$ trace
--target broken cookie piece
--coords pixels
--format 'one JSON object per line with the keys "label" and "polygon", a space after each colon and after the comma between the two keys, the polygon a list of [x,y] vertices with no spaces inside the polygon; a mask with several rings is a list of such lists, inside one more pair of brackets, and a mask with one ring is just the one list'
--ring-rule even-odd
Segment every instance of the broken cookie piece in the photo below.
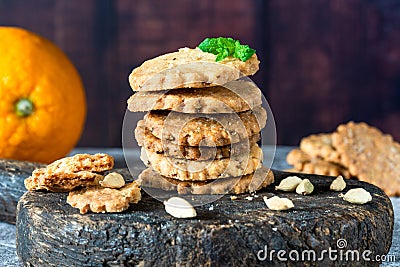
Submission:
{"label": "broken cookie piece", "polygon": [[77,154],[73,156],[60,159],[48,165],[47,168],[49,170],[56,171],[56,170],[68,172],[90,171],[91,172],[102,172],[110,170],[114,167],[114,161],[113,157],[107,154],[101,153],[92,155],[90,154]]}
{"label": "broken cookie piece", "polygon": [[52,172],[44,168],[34,170],[31,176],[25,179],[24,183],[26,188],[30,191],[45,190],[55,192],[67,192],[81,186],[85,187],[98,185],[100,181],[104,178],[103,175],[87,171],[73,172],[62,172],[60,171]]}
{"label": "broken cookie piece", "polygon": [[44,190],[56,192],[65,192],[70,191],[78,187],[98,186],[100,181],[104,179],[102,172],[113,169],[114,164],[114,160],[112,156],[105,154],[97,154],[93,155],[87,154],[78,154],[74,156],[63,158],[52,163],[45,168],[37,169],[33,171],[31,176],[25,179],[24,183],[26,188],[31,191],[36,190]]}
{"label": "broken cookie piece", "polygon": [[114,212],[121,212],[128,209],[130,203],[138,203],[141,198],[141,194],[139,185],[135,182],[132,182],[119,189],[115,189],[99,187],[95,187],[87,188],[70,192],[67,198],[67,203],[73,207],[79,209],[81,214],[84,214],[90,211],[97,213]]}

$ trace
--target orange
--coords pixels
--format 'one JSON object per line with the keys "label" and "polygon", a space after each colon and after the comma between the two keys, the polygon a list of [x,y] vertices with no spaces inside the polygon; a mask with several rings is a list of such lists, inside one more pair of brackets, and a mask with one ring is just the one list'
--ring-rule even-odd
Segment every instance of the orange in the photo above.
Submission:
{"label": "orange", "polygon": [[0,27],[0,157],[5,158],[38,162],[48,163],[65,156],[75,146],[81,135],[86,115],[86,102],[84,90],[79,74],[65,54],[52,42],[34,33],[20,28],[10,27]]}

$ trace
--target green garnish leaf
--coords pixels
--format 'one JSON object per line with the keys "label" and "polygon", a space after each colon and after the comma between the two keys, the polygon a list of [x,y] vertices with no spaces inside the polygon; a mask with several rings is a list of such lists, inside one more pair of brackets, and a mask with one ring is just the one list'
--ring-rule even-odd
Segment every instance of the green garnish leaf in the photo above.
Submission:
{"label": "green garnish leaf", "polygon": [[247,45],[243,45],[237,40],[231,38],[219,37],[217,38],[207,38],[200,43],[198,47],[204,52],[213,53],[211,54],[217,55],[216,60],[217,62],[222,60],[227,57],[232,56],[239,59],[244,62],[250,58],[256,51]]}

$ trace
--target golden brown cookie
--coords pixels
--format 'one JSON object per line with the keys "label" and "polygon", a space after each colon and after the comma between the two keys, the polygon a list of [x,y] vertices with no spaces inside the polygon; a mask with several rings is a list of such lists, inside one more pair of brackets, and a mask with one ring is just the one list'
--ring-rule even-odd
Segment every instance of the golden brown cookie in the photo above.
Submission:
{"label": "golden brown cookie", "polygon": [[71,172],[57,171],[50,171],[44,168],[34,170],[31,176],[25,179],[24,183],[27,190],[33,191],[40,190],[44,190],[56,192],[65,192],[70,191],[78,187],[83,186],[85,187],[98,185],[100,180],[104,178],[102,174],[95,173],[88,171]]}
{"label": "golden brown cookie", "polygon": [[136,182],[132,182],[119,189],[115,189],[100,187],[95,187],[87,188],[70,192],[67,198],[67,203],[74,207],[79,209],[81,214],[84,214],[90,211],[98,213],[101,212],[121,212],[127,209],[130,203],[136,203],[140,201],[141,197],[140,188]]}
{"label": "golden brown cookie", "polygon": [[45,190],[59,192],[69,191],[81,186],[85,187],[98,185],[99,181],[103,179],[103,175],[99,174],[99,172],[104,172],[113,168],[114,164],[114,160],[112,156],[105,154],[97,154],[93,155],[87,154],[78,154],[73,156],[60,159],[50,164],[45,168],[37,169],[33,171],[31,176],[24,180],[25,186],[28,190]]}
{"label": "golden brown cookie", "polygon": [[287,163],[296,167],[297,166],[301,169],[302,164],[306,162],[310,162],[311,161],[311,157],[306,153],[300,149],[297,148],[292,150],[287,154],[286,161],[289,162]]}
{"label": "golden brown cookie", "polygon": [[213,114],[212,116],[204,114],[189,114],[173,112],[157,111],[151,111],[145,115],[145,127],[149,129],[152,134],[163,141],[185,146],[223,146],[242,141],[260,132],[266,125],[267,114],[265,109],[259,106],[250,111],[243,112],[236,114]]}
{"label": "golden brown cookie", "polygon": [[55,171],[76,172],[83,171],[98,172],[102,172],[113,169],[114,164],[114,160],[112,156],[105,154],[100,153],[95,155],[87,154],[77,154],[73,156],[60,159],[52,163],[47,166],[47,170]]}
{"label": "golden brown cookie", "polygon": [[322,175],[336,176],[341,175],[349,179],[351,176],[348,170],[344,167],[338,164],[331,162],[326,161],[320,158],[312,157],[303,151],[299,149],[294,149],[288,153],[286,160],[289,164],[294,166],[294,168],[297,172],[313,174]]}
{"label": "golden brown cookie", "polygon": [[150,168],[143,171],[139,176],[139,181],[143,187],[158,188],[167,191],[176,191],[180,194],[240,194],[248,192],[253,192],[262,188],[264,188],[274,182],[274,177],[273,173],[263,166],[254,173],[238,177],[224,178],[211,181],[200,182],[198,181],[182,181],[162,176]]}
{"label": "golden brown cookie", "polygon": [[329,162],[341,163],[340,158],[340,154],[335,148],[332,143],[332,133],[322,133],[320,134],[316,134],[305,137],[301,140],[300,145],[300,149],[312,157],[317,158],[317,157]]}
{"label": "golden brown cookie", "polygon": [[261,93],[260,89],[252,82],[248,81],[239,80],[230,82],[222,86],[217,86],[204,88],[192,89],[186,88],[166,91],[144,92],[136,92],[128,101],[128,109],[133,112],[140,112],[154,110],[169,110],[186,113],[231,113],[247,111],[262,104]]}
{"label": "golden brown cookie", "polygon": [[216,160],[197,161],[193,161],[182,159],[177,159],[169,157],[146,150],[142,148],[141,158],[145,165],[152,168],[160,174],[167,177],[185,181],[202,181],[221,178],[236,177],[252,173],[262,166],[263,155],[261,149],[255,144],[250,149],[249,153],[242,154],[235,157]]}
{"label": "golden brown cookie", "polygon": [[400,182],[400,144],[394,141],[392,136],[384,134],[376,128],[363,123],[359,123],[349,122],[349,123],[338,126],[337,130],[332,137],[333,144],[341,155],[342,164],[349,169],[351,175],[358,177],[359,179],[376,185],[380,187],[390,196],[400,196],[400,187],[398,186]]}
{"label": "golden brown cookie", "polygon": [[180,146],[172,143],[166,142],[163,144],[162,140],[154,136],[145,126],[144,120],[140,120],[135,130],[135,137],[139,145],[145,148],[146,150],[171,157],[192,160],[200,160],[217,159],[228,158],[232,155],[236,155],[248,150],[250,146],[260,140],[260,134],[252,135],[247,142],[240,142],[230,145],[216,147]]}
{"label": "golden brown cookie", "polygon": [[257,72],[260,63],[255,53],[251,58],[244,62],[236,58],[230,57],[218,62],[215,61],[216,57],[214,54],[204,52],[199,49],[182,48],[176,52],[168,53],[146,61],[141,65],[133,70],[129,77],[129,81],[131,88],[135,91],[151,91],[166,90],[180,88],[198,88],[215,85],[222,85],[228,82],[236,80],[241,77],[252,75]]}

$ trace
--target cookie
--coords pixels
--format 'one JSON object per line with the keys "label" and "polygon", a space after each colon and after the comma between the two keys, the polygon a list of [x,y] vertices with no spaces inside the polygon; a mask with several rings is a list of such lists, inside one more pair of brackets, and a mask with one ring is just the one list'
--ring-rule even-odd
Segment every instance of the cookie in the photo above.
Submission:
{"label": "cookie", "polygon": [[136,92],[128,101],[128,109],[133,112],[140,112],[154,110],[169,110],[186,113],[231,113],[247,111],[262,104],[261,91],[253,82],[247,81],[240,80],[230,82],[222,86],[215,86],[206,88],[192,89],[186,88],[166,91],[146,92]]}
{"label": "cookie", "polygon": [[309,155],[316,158],[317,157],[321,158],[326,161],[337,163],[341,163],[340,154],[332,144],[332,133],[323,133],[321,134],[316,134],[305,137],[301,140],[300,145],[300,149],[305,152]]}
{"label": "cookie", "polygon": [[45,190],[57,192],[64,192],[69,191],[81,186],[85,187],[98,185],[99,181],[103,179],[103,175],[99,174],[99,172],[104,172],[113,168],[114,164],[114,160],[112,156],[105,154],[97,154],[93,155],[87,154],[76,154],[76,155],[58,160],[50,164],[45,168],[37,169],[33,171],[31,176],[24,180],[25,186],[28,190]]}
{"label": "cookie", "polygon": [[[230,145],[216,147],[182,146],[167,142],[163,144],[162,140],[154,136],[145,126],[144,120],[140,120],[135,130],[135,137],[139,145],[152,152],[165,155],[170,157],[187,159],[190,160],[201,160],[216,159],[229,158],[231,154],[236,155],[245,151],[253,144],[260,140],[260,134],[252,135],[247,142],[240,142]],[[233,153],[230,153],[232,149]]]}
{"label": "cookie", "polygon": [[60,159],[48,165],[46,169],[53,171],[77,172],[81,171],[102,172],[113,169],[114,164],[114,160],[112,156],[105,154],[100,153],[95,155],[87,154],[77,154],[73,156]]}
{"label": "cookie", "polygon": [[309,155],[303,151],[299,149],[294,149],[288,153],[286,160],[289,164],[294,166],[294,168],[297,172],[313,174],[322,175],[336,176],[341,175],[349,179],[351,176],[349,172],[345,167],[335,163],[326,161],[320,158],[313,157]]}
{"label": "cookie", "polygon": [[240,194],[248,192],[250,193],[266,187],[275,181],[273,173],[263,166],[254,173],[238,177],[226,178],[203,182],[195,181],[182,181],[162,176],[150,168],[144,170],[139,176],[138,182],[140,182],[143,187],[158,188],[167,191],[176,191],[180,194]]}
{"label": "cookie", "polygon": [[310,162],[311,161],[311,157],[306,153],[300,149],[296,149],[298,148],[291,150],[287,155],[286,159],[287,163],[296,167],[299,166],[297,167],[301,168],[302,164],[306,162]]}
{"label": "cookie", "polygon": [[400,144],[394,141],[392,136],[384,134],[376,128],[363,123],[358,123],[351,122],[339,126],[332,137],[333,145],[341,155],[342,164],[349,169],[351,175],[356,176],[359,180],[371,183],[380,187],[390,196],[400,196],[400,187],[398,186],[400,182]]}
{"label": "cookie", "polygon": [[216,160],[194,161],[173,158],[142,149],[141,158],[145,165],[152,168],[160,174],[167,177],[185,181],[201,181],[231,177],[237,177],[252,173],[256,170],[261,167],[263,158],[262,150],[255,144],[250,149],[249,153],[242,154],[235,157]]}
{"label": "cookie", "polygon": [[41,168],[33,171],[32,175],[24,180],[25,187],[31,191],[41,190],[45,190],[55,192],[67,192],[72,190],[78,187],[84,186],[85,187],[98,185],[100,181],[104,178],[103,175],[96,173],[88,171],[71,172],[59,171],[52,171],[45,168]]}
{"label": "cookie", "polygon": [[215,61],[216,57],[214,54],[204,52],[199,49],[182,48],[176,52],[168,53],[146,61],[141,65],[133,70],[129,76],[129,81],[131,88],[135,91],[153,91],[166,90],[180,88],[199,88],[216,85],[222,85],[228,82],[236,80],[241,77],[255,74],[259,68],[259,61],[255,53],[250,59],[244,62],[236,58],[230,57],[218,62]]}
{"label": "cookie", "polygon": [[119,189],[115,189],[100,187],[95,187],[87,188],[70,192],[67,198],[67,203],[74,207],[79,209],[81,214],[84,214],[90,211],[98,213],[101,212],[121,212],[127,209],[130,203],[136,203],[140,201],[141,197],[140,188],[136,182],[132,182]]}
{"label": "cookie", "polygon": [[203,114],[188,114],[175,112],[157,111],[151,111],[145,115],[145,125],[151,132],[156,137],[163,140],[163,142],[167,142],[185,146],[223,146],[242,141],[260,132],[266,125],[267,114],[265,109],[259,106],[250,111],[243,112],[236,114],[215,114],[211,115]]}

